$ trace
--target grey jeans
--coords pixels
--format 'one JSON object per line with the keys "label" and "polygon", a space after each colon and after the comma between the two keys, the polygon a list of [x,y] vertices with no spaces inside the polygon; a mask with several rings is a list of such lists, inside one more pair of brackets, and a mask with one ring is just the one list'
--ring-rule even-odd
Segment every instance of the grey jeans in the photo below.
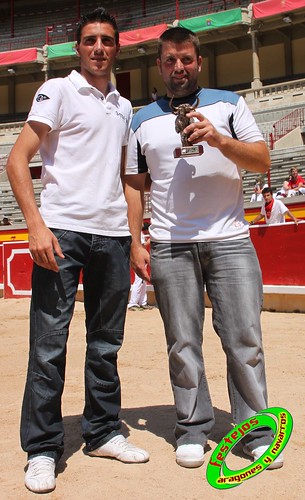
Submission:
{"label": "grey jeans", "polygon": [[[175,430],[177,445],[196,443],[205,445],[208,436],[214,424],[214,414],[206,376],[202,351],[204,312],[204,285],[213,307],[213,326],[221,341],[227,360],[227,379],[233,422],[238,423],[267,407],[267,394],[260,317],[263,296],[261,272],[256,254],[249,238],[230,241],[193,243],[151,243],[151,274],[158,304],[164,324],[168,351],[170,376],[177,413],[177,422]],[[259,429],[245,437],[249,450],[272,441],[271,433],[265,429]]]}

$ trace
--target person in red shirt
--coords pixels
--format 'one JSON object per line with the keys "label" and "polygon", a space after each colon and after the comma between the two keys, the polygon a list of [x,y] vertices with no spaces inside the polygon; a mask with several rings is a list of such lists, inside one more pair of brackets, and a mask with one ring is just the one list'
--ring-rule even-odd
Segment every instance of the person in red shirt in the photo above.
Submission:
{"label": "person in red shirt", "polygon": [[289,177],[288,186],[289,187],[288,196],[294,196],[300,194],[305,194],[305,180],[298,174],[298,170],[296,167],[292,167],[289,173],[290,173]]}

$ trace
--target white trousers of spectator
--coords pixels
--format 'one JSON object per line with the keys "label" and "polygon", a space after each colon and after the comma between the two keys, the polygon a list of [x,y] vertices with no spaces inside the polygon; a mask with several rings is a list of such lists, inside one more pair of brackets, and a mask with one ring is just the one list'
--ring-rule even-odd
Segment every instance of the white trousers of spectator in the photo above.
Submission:
{"label": "white trousers of spectator", "polygon": [[133,284],[132,287],[128,308],[135,306],[142,306],[147,304],[147,286],[145,280],[142,280],[136,273],[135,275],[135,279]]}
{"label": "white trousers of spectator", "polygon": [[304,195],[305,193],[305,188],[300,187],[298,191],[293,190],[293,189],[288,191],[288,197],[299,195]]}

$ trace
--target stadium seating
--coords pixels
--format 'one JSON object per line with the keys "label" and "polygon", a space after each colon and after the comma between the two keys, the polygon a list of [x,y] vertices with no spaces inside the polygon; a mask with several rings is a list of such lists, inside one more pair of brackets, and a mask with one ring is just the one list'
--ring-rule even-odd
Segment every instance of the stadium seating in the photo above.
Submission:
{"label": "stadium seating", "polygon": [[[51,43],[60,43],[73,40],[75,27],[79,14],[87,10],[101,5],[100,1],[80,2],[80,12],[78,12],[76,0],[53,0],[49,2],[26,2],[26,9],[23,1],[14,0],[14,35],[11,39],[11,24],[9,20],[10,11],[9,2],[0,9],[0,41],[1,51],[8,50],[14,50],[27,47],[42,46],[46,41],[46,27],[52,27],[50,34]],[[116,17],[120,31],[132,30],[163,23],[173,23],[178,13],[180,19],[188,18],[230,9],[240,6],[248,6],[249,0],[192,0],[178,0],[176,10],[174,0],[156,0],[152,2],[144,2],[140,1],[131,3],[130,0],[119,0],[115,1],[105,0],[101,3]]]}
{"label": "stadium seating", "polygon": [[[275,192],[280,189],[284,181],[289,175],[289,171],[292,166],[298,168],[299,174],[303,177],[305,177],[305,146],[301,146],[297,147],[274,150],[270,152],[272,167],[270,171],[270,185]],[[244,201],[249,202],[252,194],[256,179],[258,174],[243,171],[243,183]],[[268,178],[265,174],[265,181],[268,182]]]}

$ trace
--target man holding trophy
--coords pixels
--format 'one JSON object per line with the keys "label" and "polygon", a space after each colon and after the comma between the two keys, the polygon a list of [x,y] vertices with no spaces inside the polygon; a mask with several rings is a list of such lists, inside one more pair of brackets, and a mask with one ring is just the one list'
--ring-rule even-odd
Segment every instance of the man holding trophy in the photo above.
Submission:
{"label": "man holding trophy", "polygon": [[[126,176],[126,195],[129,202],[129,223],[133,238],[131,260],[136,273],[148,280],[147,267],[149,255],[140,243],[143,209],[143,194],[146,172],[151,176],[151,277],[165,330],[169,360],[169,368],[177,415],[175,430],[177,463],[184,467],[198,467],[204,463],[204,448],[214,423],[214,415],[206,377],[202,352],[204,311],[204,290],[206,289],[213,308],[213,326],[221,341],[227,360],[227,375],[233,422],[237,424],[267,407],[267,394],[260,317],[263,296],[261,273],[256,254],[250,239],[248,223],[244,220],[242,177],[242,169],[264,174],[270,166],[269,153],[254,119],[243,98],[231,92],[198,88],[198,78],[202,64],[198,39],[194,33],[184,28],[177,27],[166,30],[160,37],[157,64],[166,88],[167,95],[138,112],[134,115]],[[256,459],[263,454],[272,440],[271,430],[259,429],[246,436],[242,443],[244,452]],[[280,455],[269,468],[277,468],[283,466],[283,459]]]}

